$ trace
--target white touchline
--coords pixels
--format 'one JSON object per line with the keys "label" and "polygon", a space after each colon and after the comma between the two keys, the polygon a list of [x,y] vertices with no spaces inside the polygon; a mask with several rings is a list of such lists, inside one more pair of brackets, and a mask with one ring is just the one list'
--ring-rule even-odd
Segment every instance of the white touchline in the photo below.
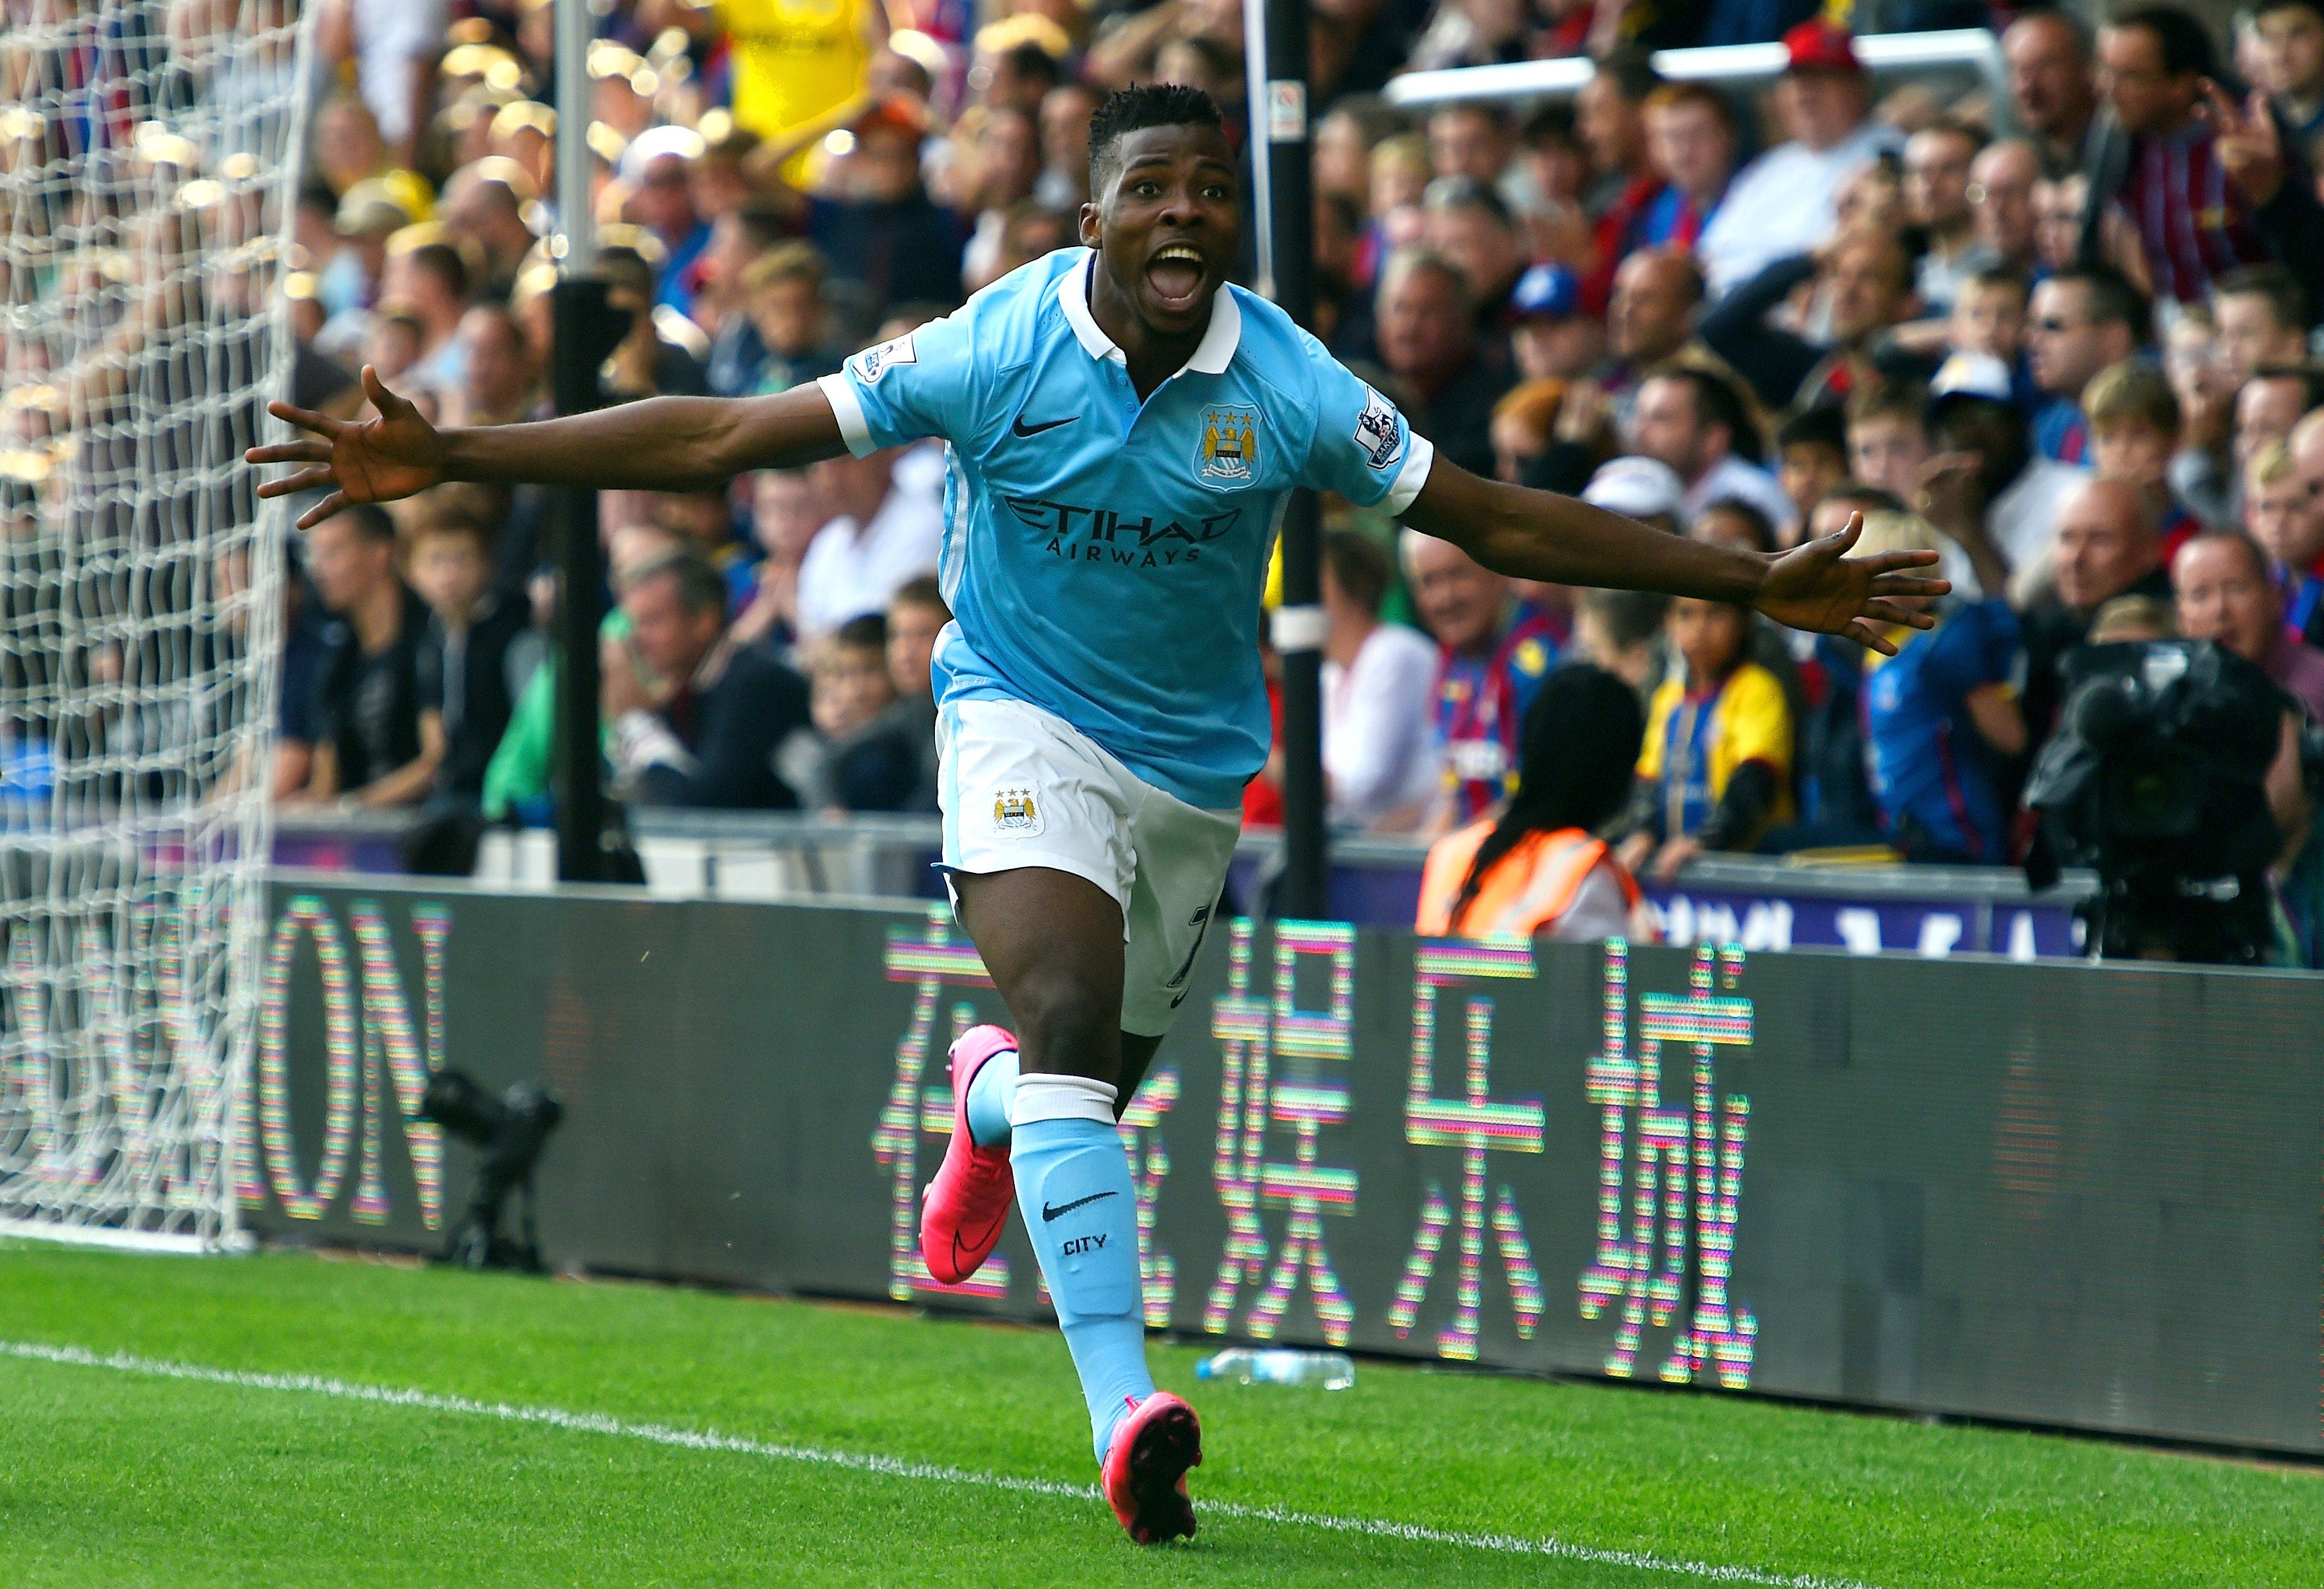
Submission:
{"label": "white touchline", "polygon": [[[733,1453],[894,1477],[977,1487],[1003,1492],[1099,1500],[1095,1488],[1049,1480],[987,1474],[878,1455],[801,1446],[552,1408],[480,1401],[469,1398],[353,1382],[325,1376],[244,1372],[36,1343],[0,1342],[0,1356],[250,1390],[300,1392],[377,1405],[493,1418],[696,1450]],[[1871,1589],[1858,1581],[1810,1575],[1790,1575],[1542,1538],[1444,1529],[1379,1519],[1351,1518],[1204,1499],[1200,1514],[1505,1555],[1538,1557],[1771,1589]]]}

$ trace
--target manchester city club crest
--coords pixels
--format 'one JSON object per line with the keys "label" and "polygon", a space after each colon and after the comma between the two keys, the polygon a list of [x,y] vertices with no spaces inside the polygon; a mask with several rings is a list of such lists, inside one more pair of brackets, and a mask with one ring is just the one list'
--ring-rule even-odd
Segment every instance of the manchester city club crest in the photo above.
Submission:
{"label": "manchester city club crest", "polygon": [[1195,460],[1198,478],[1220,485],[1247,485],[1256,480],[1259,460],[1259,413],[1255,406],[1220,404],[1203,409]]}
{"label": "manchester city club crest", "polygon": [[997,834],[1008,836],[1032,836],[1042,833],[1044,825],[1032,789],[1024,787],[1002,788],[995,792],[992,811],[993,828]]}

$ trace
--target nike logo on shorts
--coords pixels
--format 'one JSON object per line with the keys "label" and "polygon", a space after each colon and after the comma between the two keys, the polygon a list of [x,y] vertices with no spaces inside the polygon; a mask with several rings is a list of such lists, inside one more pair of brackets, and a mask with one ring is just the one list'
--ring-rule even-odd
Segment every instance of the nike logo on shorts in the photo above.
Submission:
{"label": "nike logo on shorts", "polygon": [[1052,1221],[1066,1213],[1090,1203],[1117,1195],[1116,1191],[1109,1190],[1084,1196],[1055,1207],[1049,1206],[1044,1201],[1042,1215],[1045,1223]]}

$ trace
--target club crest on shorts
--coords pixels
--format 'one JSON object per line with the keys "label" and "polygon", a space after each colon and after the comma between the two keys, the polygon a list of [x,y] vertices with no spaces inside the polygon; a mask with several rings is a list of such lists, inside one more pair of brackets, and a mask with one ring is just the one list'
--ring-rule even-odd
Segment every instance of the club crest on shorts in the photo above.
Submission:
{"label": "club crest on shorts", "polygon": [[1400,418],[1393,405],[1378,392],[1366,387],[1366,405],[1356,420],[1353,440],[1364,454],[1369,467],[1375,470],[1385,469],[1397,456],[1403,446],[1404,428]]}
{"label": "club crest on shorts", "polygon": [[1013,837],[1038,836],[1044,830],[1044,821],[1037,803],[1034,791],[1028,787],[1019,786],[1001,789],[995,792],[992,809],[993,828],[997,835]]}
{"label": "club crest on shorts", "polygon": [[1204,409],[1195,459],[1197,478],[1220,485],[1245,485],[1255,481],[1258,464],[1259,412],[1255,406],[1235,404],[1209,405]]}
{"label": "club crest on shorts", "polygon": [[913,332],[902,336],[859,352],[851,361],[860,380],[868,384],[876,383],[883,374],[893,365],[917,363]]}

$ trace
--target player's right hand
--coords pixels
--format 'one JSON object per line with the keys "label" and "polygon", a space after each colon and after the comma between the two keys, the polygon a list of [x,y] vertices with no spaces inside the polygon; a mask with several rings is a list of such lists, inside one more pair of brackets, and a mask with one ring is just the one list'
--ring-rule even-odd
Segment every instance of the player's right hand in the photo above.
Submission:
{"label": "player's right hand", "polygon": [[300,516],[296,527],[305,531],[352,503],[397,500],[433,486],[442,480],[443,447],[438,433],[410,402],[390,392],[368,364],[361,370],[364,390],[378,417],[361,420],[339,420],[278,401],[268,404],[270,413],[320,438],[248,448],[244,459],[251,464],[294,463],[308,466],[289,476],[260,484],[256,494],[269,498],[332,486],[331,494]]}

